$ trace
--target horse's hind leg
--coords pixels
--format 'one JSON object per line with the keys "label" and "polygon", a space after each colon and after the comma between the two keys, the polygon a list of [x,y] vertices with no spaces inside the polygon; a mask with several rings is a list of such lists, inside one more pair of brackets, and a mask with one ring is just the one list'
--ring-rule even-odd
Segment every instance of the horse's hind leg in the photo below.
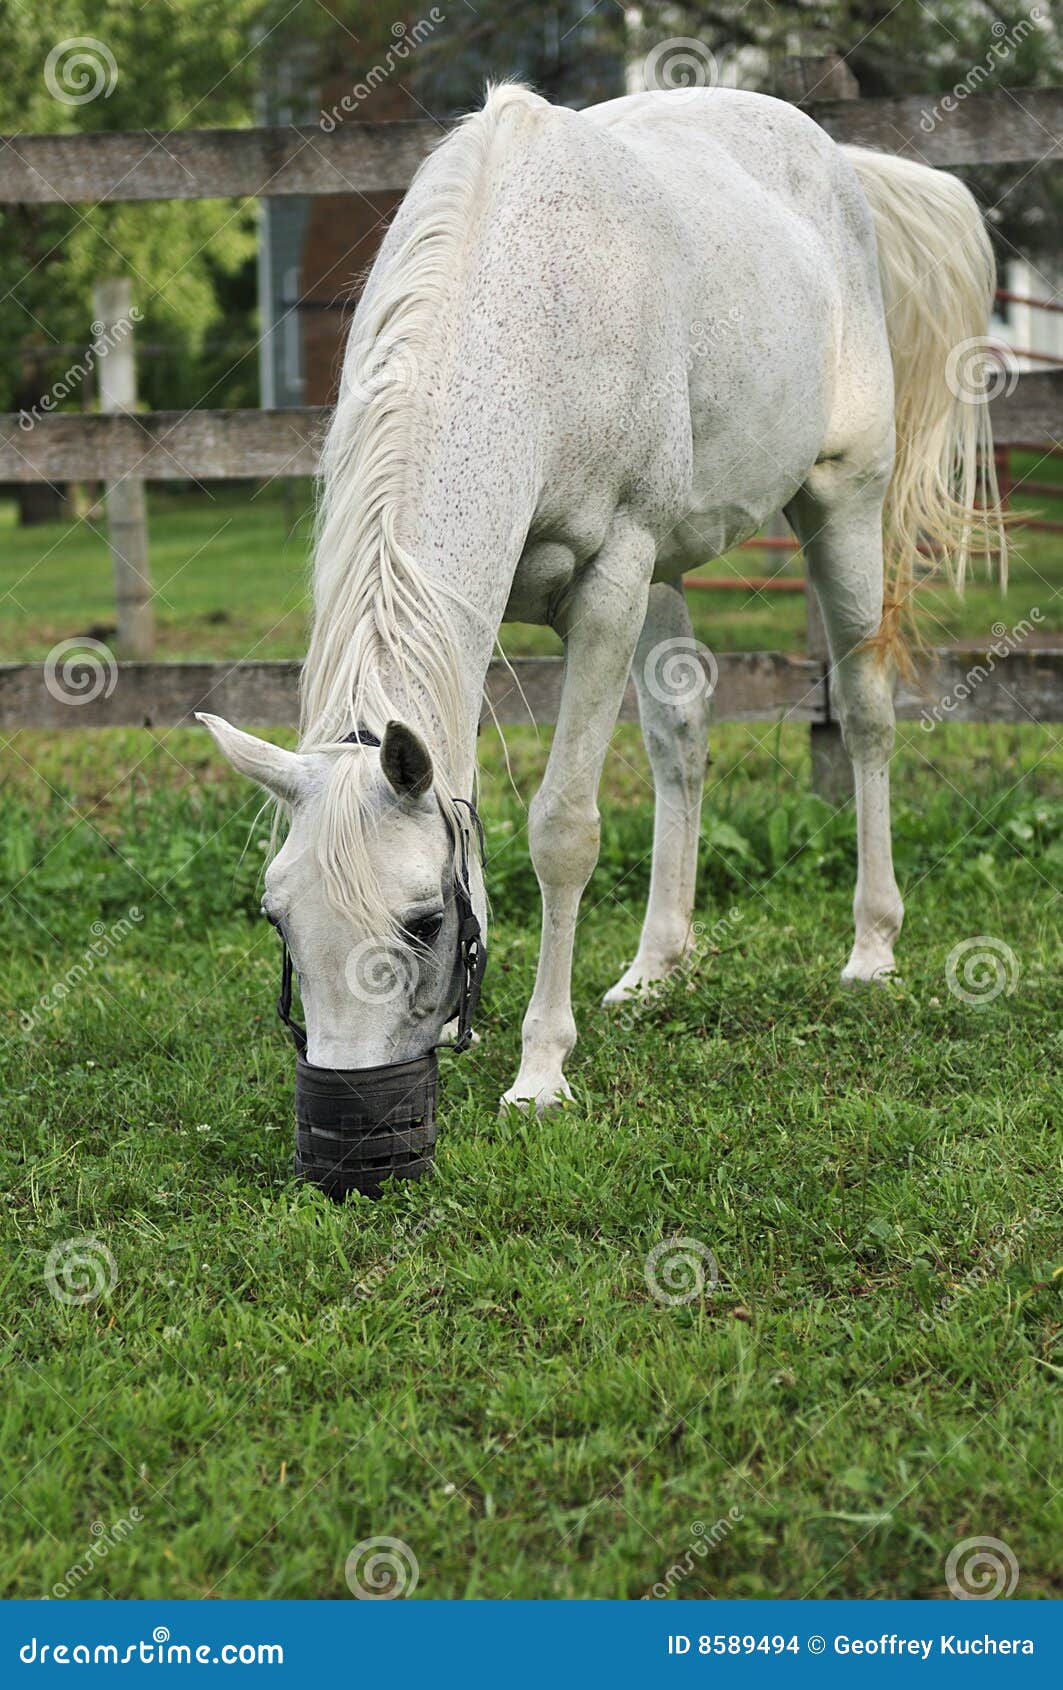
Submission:
{"label": "horse's hind leg", "polygon": [[857,814],[858,874],[854,902],[855,944],[841,979],[850,984],[874,980],[894,968],[893,946],[903,920],[903,906],[893,873],[890,822],[889,763],[894,742],[893,669],[864,643],[878,631],[881,621],[883,588],[881,482],[850,479],[839,464],[820,464],[786,511],[801,544],[826,627],[832,662],[831,698],[837,704],[844,742],[853,766]]}
{"label": "horse's hind leg", "polygon": [[644,992],[674,969],[689,946],[697,864],[701,802],[707,754],[709,686],[698,659],[690,619],[681,583],[667,583],[650,588],[646,617],[633,662],[642,730],[654,778],[655,810],[652,868],[648,904],[635,960],[603,1000],[607,1004],[618,1004]]}

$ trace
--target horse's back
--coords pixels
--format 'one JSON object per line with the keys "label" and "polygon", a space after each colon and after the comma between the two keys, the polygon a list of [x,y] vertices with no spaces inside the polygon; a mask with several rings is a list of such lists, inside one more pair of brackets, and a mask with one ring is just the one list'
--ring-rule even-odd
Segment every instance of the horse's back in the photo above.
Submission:
{"label": "horse's back", "polygon": [[726,88],[636,94],[587,110],[581,119],[632,152],[687,230],[697,271],[688,365],[694,468],[691,512],[672,542],[679,555],[706,556],[753,532],[792,496],[818,456],[845,449],[844,433],[860,407],[880,409],[882,428],[890,426],[890,379],[871,218],[850,163],[821,128],[794,107],[764,96]]}

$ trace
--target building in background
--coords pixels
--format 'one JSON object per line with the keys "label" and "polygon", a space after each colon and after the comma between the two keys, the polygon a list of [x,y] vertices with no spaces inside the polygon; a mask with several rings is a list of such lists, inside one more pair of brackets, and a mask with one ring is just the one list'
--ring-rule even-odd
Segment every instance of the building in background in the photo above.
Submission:
{"label": "building in background", "polygon": [[1009,349],[1008,362],[1024,373],[1063,365],[1063,267],[1042,261],[1035,264],[1024,259],[1012,259],[1000,267],[1000,289],[1013,297],[998,301],[991,325],[991,335]]}
{"label": "building in background", "polygon": [[[431,24],[431,12],[392,27],[395,39],[407,48],[402,60],[384,50],[373,65],[350,63],[349,72],[320,76],[320,43],[290,43],[269,62],[260,96],[258,121],[265,124],[313,124],[335,112],[335,121],[384,122],[429,117],[443,125],[480,102],[486,81],[506,77],[524,79],[554,102],[583,107],[625,92],[623,34],[610,19],[609,27],[575,0],[536,12],[532,28],[526,15],[509,26],[504,14],[480,28],[447,32],[447,23]],[[260,391],[262,408],[328,404],[335,396],[346,331],[360,288],[402,194],[394,192],[261,199],[258,269]],[[356,50],[346,41],[337,44],[344,59]]]}

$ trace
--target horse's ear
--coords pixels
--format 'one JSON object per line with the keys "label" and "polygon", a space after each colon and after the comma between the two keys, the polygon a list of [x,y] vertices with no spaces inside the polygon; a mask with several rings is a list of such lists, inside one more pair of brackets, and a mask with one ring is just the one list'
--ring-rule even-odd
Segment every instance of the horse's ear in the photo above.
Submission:
{"label": "horse's ear", "polygon": [[382,770],[397,795],[402,798],[417,799],[430,789],[433,778],[433,768],[430,753],[414,731],[401,722],[392,721],[387,724],[381,745],[380,760]]}
{"label": "horse's ear", "polygon": [[237,771],[255,781],[276,797],[293,806],[307,796],[310,786],[309,760],[305,757],[269,743],[234,727],[222,718],[206,713],[195,712],[197,718],[209,731],[222,752]]}

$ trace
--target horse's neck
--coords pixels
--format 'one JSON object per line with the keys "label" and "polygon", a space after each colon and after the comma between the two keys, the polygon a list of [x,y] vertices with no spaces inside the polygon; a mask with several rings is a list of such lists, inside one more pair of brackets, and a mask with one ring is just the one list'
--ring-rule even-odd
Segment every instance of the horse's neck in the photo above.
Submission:
{"label": "horse's neck", "polygon": [[[536,490],[529,470],[532,417],[497,417],[486,427],[483,402],[473,397],[475,382],[468,392],[452,393],[444,410],[419,431],[409,496],[396,524],[404,545],[439,593],[451,637],[461,741],[451,761],[471,778],[486,678],[515,573],[535,508]],[[427,641],[437,637],[437,629],[427,627],[417,632]]]}
{"label": "horse's neck", "polygon": [[315,570],[315,624],[304,691],[308,735],[346,699],[397,714],[407,704],[407,720],[440,749],[455,780],[472,771],[484,679],[518,562],[536,508],[543,463],[536,387],[512,352],[534,344],[533,323],[514,323],[516,306],[504,284],[504,242],[492,242],[485,258],[483,224],[493,202],[489,180],[499,158],[498,117],[503,107],[539,108],[543,103],[519,91],[504,91],[427,162],[387,236],[352,328],[336,415],[326,443],[324,518]]}

